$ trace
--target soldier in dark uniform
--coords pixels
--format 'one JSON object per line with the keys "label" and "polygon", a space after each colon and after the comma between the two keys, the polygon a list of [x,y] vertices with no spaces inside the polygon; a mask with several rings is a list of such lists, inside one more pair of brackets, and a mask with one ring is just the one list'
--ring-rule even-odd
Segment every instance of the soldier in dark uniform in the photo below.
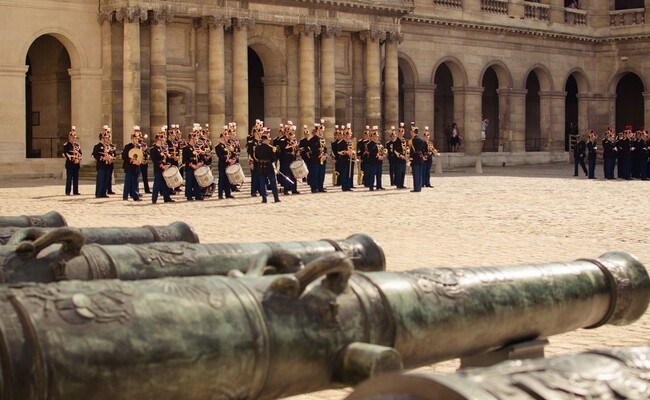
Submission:
{"label": "soldier in dark uniform", "polygon": [[64,157],[66,158],[65,164],[66,172],[66,177],[65,194],[70,196],[71,192],[75,195],[80,195],[78,184],[79,184],[79,174],[82,152],[79,144],[77,140],[76,130],[74,125],[68,137],[68,142],[65,143],[63,150]]}
{"label": "soldier in dark uniform", "polygon": [[595,134],[593,128],[589,134],[589,138],[586,144],[586,146],[588,153],[588,162],[589,166],[588,171],[588,175],[589,179],[596,179],[595,175],[595,171],[597,155],[597,151],[598,147],[597,146]]}
{"label": "soldier in dark uniform", "polygon": [[289,179],[284,178],[284,195],[293,194],[301,194],[297,189],[297,181],[290,167],[292,163],[296,160],[299,149],[298,148],[298,144],[293,131],[289,126],[282,128],[285,132],[285,139],[279,142],[280,146],[278,147],[279,155],[280,172]]}
{"label": "soldier in dark uniform", "polygon": [[623,132],[618,132],[616,136],[615,143],[617,151],[617,178],[623,178],[624,165],[623,158],[622,144],[626,137],[625,129]]}
{"label": "soldier in dark uniform", "polygon": [[419,135],[419,129],[415,127],[411,130],[412,137],[410,145],[410,152],[412,171],[414,186],[412,192],[420,192],[422,185],[422,170],[424,159],[424,153],[426,146],[426,144]]}
{"label": "soldier in dark uniform", "polygon": [[218,161],[218,182],[217,187],[219,199],[223,199],[225,194],[225,198],[235,198],[231,193],[230,181],[229,183],[226,172],[227,167],[235,163],[235,159],[233,158],[228,146],[225,132],[220,135],[220,143],[215,148]]}
{"label": "soldier in dark uniform", "polygon": [[397,137],[393,146],[394,153],[395,175],[395,184],[398,189],[406,189],[405,182],[406,169],[408,158],[407,152],[408,148],[406,140],[404,137],[405,133],[402,122],[402,126],[398,129]]}
{"label": "soldier in dark uniform", "polygon": [[387,154],[387,158],[389,165],[389,174],[390,186],[396,186],[395,179],[395,153],[394,148],[397,139],[396,134],[395,126],[391,126],[391,130],[390,134],[389,139],[386,144],[386,148],[388,152]]}
{"label": "soldier in dark uniform", "polygon": [[194,173],[196,169],[203,165],[202,161],[200,160],[198,152],[195,148],[196,144],[196,133],[192,131],[189,136],[187,145],[182,150],[182,158],[185,164],[185,196],[188,201],[198,200],[202,201],[204,199],[199,185],[195,178]]}
{"label": "soldier in dark uniform", "polygon": [[425,126],[423,136],[426,146],[424,153],[425,159],[423,165],[422,171],[423,175],[422,182],[422,186],[431,188],[432,187],[430,179],[431,170],[433,159],[434,153],[434,148],[431,142],[429,128],[428,126]]}
{"label": "soldier in dark uniform", "polygon": [[111,128],[107,125],[103,125],[103,132],[106,139],[105,143],[108,148],[107,152],[111,157],[111,161],[108,163],[107,194],[112,195],[116,194],[113,190],[112,185],[113,181],[114,167],[114,161],[117,155],[116,146],[112,142],[112,135]]}
{"label": "soldier in dark uniform", "polygon": [[[309,148],[309,141],[312,135],[306,127],[303,130],[303,136],[298,144],[300,157],[306,164],[308,168],[311,161],[311,154]],[[311,180],[308,175],[307,177],[303,178],[303,182],[310,182]],[[292,129],[295,130],[295,126],[292,126]],[[309,174],[314,174],[311,170]]]}
{"label": "soldier in dark uniform", "polygon": [[99,133],[99,142],[94,146],[92,155],[96,162],[96,169],[97,173],[96,180],[96,189],[95,194],[96,198],[108,198],[107,189],[108,188],[107,184],[110,177],[110,170],[109,166],[112,162],[110,154],[107,152],[108,146],[106,143],[108,142],[107,137],[104,133]]}
{"label": "soldier in dark uniform", "polygon": [[322,132],[318,124],[315,124],[315,127],[312,132],[312,136],[309,140],[308,145],[310,156],[310,165],[308,178],[312,193],[323,192],[327,192],[324,188],[324,180],[326,168],[327,149],[324,138],[322,136]]}
{"label": "soldier in dark uniform", "polygon": [[578,166],[580,165],[586,177],[589,174],[584,161],[586,154],[586,143],[582,135],[580,135],[577,140],[574,146],[574,176],[578,176]]}
{"label": "soldier in dark uniform", "polygon": [[164,126],[156,136],[154,144],[149,151],[151,161],[154,175],[153,182],[152,203],[156,205],[157,199],[159,194],[162,195],[165,203],[174,202],[174,201],[170,196],[170,190],[164,180],[163,174],[170,166],[166,159],[166,154],[163,152],[162,147],[166,134]]}
{"label": "soldier in dark uniform", "polygon": [[632,140],[634,149],[633,153],[632,170],[633,177],[638,179],[642,179],[642,170],[645,169],[645,161],[647,158],[647,154],[645,151],[645,141],[643,138],[643,134],[644,128],[640,127],[636,132]]}
{"label": "soldier in dark uniform", "polygon": [[135,150],[140,136],[140,130],[138,126],[134,126],[134,131],[131,135],[131,142],[124,147],[122,152],[123,166],[125,177],[123,193],[123,200],[128,200],[129,195],[135,201],[141,201],[138,191],[138,184],[139,166],[142,160],[134,154],[135,155],[130,154],[131,150]]}
{"label": "soldier in dark uniform", "polygon": [[[180,143],[180,138],[177,138],[176,131],[177,125],[172,124],[170,129],[167,132],[167,140],[166,140],[168,151],[169,157],[167,157],[167,161],[170,165],[179,168],[179,172],[181,172],[180,163],[181,152]],[[180,186],[170,190],[170,194],[175,194],[180,193]]]}
{"label": "soldier in dark uniform", "polygon": [[614,179],[614,170],[616,155],[617,150],[616,149],[614,141],[613,133],[609,128],[606,132],[606,136],[602,143],[603,148],[604,170],[604,175],[605,179]]}
{"label": "soldier in dark uniform", "polygon": [[622,179],[628,180],[632,180],[631,174],[632,152],[634,150],[632,146],[632,126],[627,126],[623,136],[617,143],[617,147],[621,158],[619,164]]}
{"label": "soldier in dark uniform", "polygon": [[641,149],[639,150],[642,154],[639,165],[640,172],[640,176],[641,180],[648,180],[649,172],[649,166],[650,142],[648,133],[646,130],[642,130],[641,139],[639,145]]}
{"label": "soldier in dark uniform", "polygon": [[[253,160],[254,152],[255,147],[260,144],[260,130],[256,125],[251,131],[247,138],[247,144],[246,148],[249,160],[249,167],[251,171],[251,197],[257,196],[258,192],[259,185],[258,180],[258,175],[254,173],[254,164]],[[228,139],[225,141],[229,151],[232,153],[234,152],[234,147],[230,144]]]}
{"label": "soldier in dark uniform", "polygon": [[267,133],[263,133],[261,136],[261,144],[257,145],[254,150],[254,173],[258,175],[259,191],[262,197],[262,203],[267,203],[267,190],[266,183],[269,182],[270,186],[275,202],[280,202],[276,179],[276,175],[273,166],[277,158],[276,153],[277,149],[270,145],[270,139]]}
{"label": "soldier in dark uniform", "polygon": [[367,175],[367,183],[370,191],[376,190],[384,190],[382,183],[382,166],[385,155],[384,148],[379,142],[378,126],[373,126],[373,131],[371,135],[371,139],[366,146],[366,150],[368,154],[366,171]]}
{"label": "soldier in dark uniform", "polygon": [[370,126],[366,125],[362,138],[357,145],[357,159],[360,164],[359,170],[360,170],[358,179],[361,181],[364,187],[369,187],[368,182],[367,171],[366,171],[368,164],[367,165],[368,157],[367,145],[369,142],[369,136]]}
{"label": "soldier in dark uniform", "polygon": [[334,163],[333,182],[333,186],[341,186],[341,182],[342,180],[340,168],[341,164],[339,162],[340,155],[339,152],[339,147],[342,141],[341,136],[341,132],[338,125],[335,125],[334,138],[332,142],[330,147],[332,156]]}
{"label": "soldier in dark uniform", "polygon": [[140,173],[142,180],[145,193],[151,194],[150,186],[148,180],[148,170],[150,155],[148,146],[147,142],[148,136],[146,134],[139,138],[139,142],[138,142],[143,154],[143,158],[141,163],[139,167]]}
{"label": "soldier in dark uniform", "polygon": [[341,139],[336,145],[335,149],[333,148],[332,152],[336,151],[338,158],[336,158],[337,170],[339,171],[339,175],[342,191],[351,191],[350,171],[352,164],[351,158],[353,155],[352,143],[350,140],[350,134],[347,129],[343,130]]}

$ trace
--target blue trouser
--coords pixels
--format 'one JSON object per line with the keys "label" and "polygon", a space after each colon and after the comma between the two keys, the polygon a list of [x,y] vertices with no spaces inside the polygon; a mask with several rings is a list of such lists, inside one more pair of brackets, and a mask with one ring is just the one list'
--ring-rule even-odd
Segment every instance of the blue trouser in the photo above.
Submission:
{"label": "blue trouser", "polygon": [[276,176],[274,172],[263,174],[258,174],[259,190],[262,197],[263,201],[266,201],[267,197],[267,190],[266,183],[268,178],[270,183],[270,187],[272,191],[275,201],[279,201],[279,196],[276,179]]}
{"label": "blue trouser", "polygon": [[185,180],[185,196],[187,199],[191,199],[195,197],[198,198],[202,198],[202,194],[201,189],[196,180],[194,174],[195,170],[191,167],[187,166],[185,174],[186,175]]}
{"label": "blue trouser", "polygon": [[71,188],[74,194],[79,193],[78,185],[79,173],[79,165],[75,166],[66,166],[66,181],[65,192],[67,195],[71,193]]}
{"label": "blue trouser", "polygon": [[110,176],[109,173],[110,170],[106,169],[97,169],[96,184],[96,191],[95,193],[96,197],[101,197],[107,195],[107,189],[108,191],[107,182]]}
{"label": "blue trouser", "polygon": [[[224,193],[226,197],[231,196],[231,186],[229,181],[227,177],[226,168],[218,168],[219,173],[217,186],[218,188],[218,198],[223,198]],[[253,192],[253,190],[250,191]]]}
{"label": "blue trouser", "polygon": [[138,170],[132,172],[125,172],[125,179],[123,193],[123,200],[128,200],[129,195],[135,200],[139,199],[138,190]]}
{"label": "blue trouser", "polygon": [[396,163],[393,159],[389,159],[389,174],[390,184],[391,186],[395,186],[396,185],[395,182],[396,172],[395,174],[396,168]]}
{"label": "blue trouser", "polygon": [[345,191],[349,190],[352,186],[350,175],[350,161],[342,161],[338,163],[339,176],[339,180],[341,185],[341,190]]}
{"label": "blue trouser", "polygon": [[148,180],[148,164],[141,164],[139,168],[141,173],[144,190],[145,192],[149,192],[150,188]]}
{"label": "blue trouser", "polygon": [[424,167],[420,164],[412,164],[412,174],[413,178],[414,188],[413,190],[417,192],[421,191],[422,183],[422,167]]}
{"label": "blue trouser", "polygon": [[378,188],[382,188],[382,163],[374,164],[375,163],[368,165],[368,186],[372,191],[375,187]]}
{"label": "blue trouser", "polygon": [[153,187],[152,196],[152,203],[156,203],[159,194],[162,195],[163,199],[167,202],[171,200],[170,194],[170,190],[165,182],[163,177],[162,172],[154,171]]}
{"label": "blue trouser", "polygon": [[111,163],[105,172],[105,182],[106,192],[112,192],[112,179],[114,167],[114,163]]}
{"label": "blue trouser", "polygon": [[578,165],[580,165],[586,176],[588,172],[584,161],[584,157],[576,157],[575,161],[574,176],[578,176]]}
{"label": "blue trouser", "polygon": [[405,187],[406,162],[395,162],[395,182],[394,180],[395,185],[399,188]]}
{"label": "blue trouser", "polygon": [[588,163],[589,166],[588,171],[588,176],[590,179],[594,179],[595,177],[596,158],[594,156],[593,158],[589,158]]}
{"label": "blue trouser", "polygon": [[606,179],[614,179],[614,172],[615,160],[612,158],[606,158],[608,159],[604,159],[604,175]]}
{"label": "blue trouser", "polygon": [[285,175],[287,178],[293,182],[291,183],[284,177],[282,177],[282,184],[286,192],[287,191],[291,191],[295,193],[297,190],[297,180],[293,174],[290,167],[290,162],[280,162],[280,172]]}
{"label": "blue trouser", "polygon": [[326,171],[326,163],[320,164],[319,162],[319,172],[317,185],[319,191],[323,191],[324,190],[324,186]]}
{"label": "blue trouser", "polygon": [[423,186],[430,187],[431,185],[430,180],[430,176],[432,164],[432,160],[428,161],[426,161],[423,165],[422,171],[423,175],[422,184]]}

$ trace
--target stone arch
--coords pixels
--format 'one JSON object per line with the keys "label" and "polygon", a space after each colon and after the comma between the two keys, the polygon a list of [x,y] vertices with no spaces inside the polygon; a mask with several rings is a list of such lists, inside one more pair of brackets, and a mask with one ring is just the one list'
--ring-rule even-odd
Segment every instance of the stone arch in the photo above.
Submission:
{"label": "stone arch", "polygon": [[398,52],[398,59],[399,93],[399,106],[400,114],[398,117],[399,121],[415,120],[415,110],[416,106],[415,89],[416,84],[419,82],[419,75],[416,64],[409,56],[402,52]]}
{"label": "stone arch", "polygon": [[70,32],[66,30],[58,28],[46,28],[33,33],[23,44],[20,51],[17,55],[20,59],[16,60],[16,64],[23,65],[26,56],[32,44],[39,38],[46,35],[49,35],[57,39],[66,49],[70,58],[71,68],[74,69],[86,67],[88,66],[87,56],[79,40]]}
{"label": "stone arch", "polygon": [[513,88],[513,81],[512,74],[506,64],[499,60],[492,60],[487,63],[479,75],[479,79],[477,83],[478,86],[482,86],[484,76],[488,69],[492,68],[496,75],[499,82],[500,88]]}
{"label": "stone arch", "polygon": [[612,75],[608,83],[607,87],[608,93],[612,94],[616,94],[617,86],[620,80],[624,76],[629,73],[635,74],[641,81],[643,85],[642,92],[645,92],[648,85],[641,71],[629,66],[625,66],[627,67],[620,68]]}
{"label": "stone arch", "polygon": [[[256,35],[249,39],[248,47],[257,55],[262,64],[263,76],[263,87],[261,95],[263,98],[263,115],[255,115],[249,114],[249,127],[255,118],[262,118],[264,121],[272,126],[277,126],[285,116],[286,111],[284,106],[285,102],[282,96],[283,90],[277,90],[276,87],[285,85],[287,76],[285,54],[284,50],[266,36]],[[249,98],[249,109],[252,104]],[[250,58],[249,60],[249,69],[250,67]]]}
{"label": "stone arch", "polygon": [[546,92],[554,90],[554,85],[551,73],[547,67],[541,64],[535,64],[529,68],[527,72],[523,75],[522,87],[526,87],[526,82],[531,73],[535,73],[537,78],[539,82],[540,92]]}
{"label": "stone arch", "polygon": [[591,91],[589,82],[586,74],[582,68],[574,67],[565,76],[561,90],[566,93],[564,104],[565,108],[564,117],[564,147],[565,151],[569,151],[572,147],[572,140],[575,140],[576,135],[584,128],[588,127],[588,114],[587,107],[580,105],[579,96],[587,94]]}
{"label": "stone arch", "polygon": [[277,44],[266,37],[257,35],[249,38],[248,46],[257,54],[262,62],[266,77],[274,77],[285,76],[286,72],[283,67],[286,65],[284,52]]}
{"label": "stone arch", "polygon": [[578,87],[578,93],[590,93],[591,89],[590,88],[590,84],[586,74],[583,69],[579,67],[575,67],[568,72],[565,77],[564,82],[566,83],[569,77],[573,76],[577,83]]}
{"label": "stone arch", "polygon": [[413,85],[419,81],[419,75],[416,64],[409,56],[402,52],[399,52],[398,57],[398,66],[402,73],[404,78],[404,84],[409,85]]}
{"label": "stone arch", "polygon": [[436,73],[441,65],[445,65],[450,71],[454,82],[454,86],[459,86],[463,87],[467,85],[468,81],[467,74],[465,69],[461,62],[456,58],[451,56],[447,56],[439,60],[437,64],[434,67],[431,76],[430,81],[431,85],[435,83],[435,79]]}
{"label": "stone arch", "polygon": [[615,112],[614,123],[616,131],[619,132],[623,130],[625,126],[630,125],[635,129],[646,125],[645,119],[646,113],[646,99],[643,97],[647,86],[643,74],[633,68],[627,68],[619,69],[612,77],[609,84],[609,89],[615,96]]}

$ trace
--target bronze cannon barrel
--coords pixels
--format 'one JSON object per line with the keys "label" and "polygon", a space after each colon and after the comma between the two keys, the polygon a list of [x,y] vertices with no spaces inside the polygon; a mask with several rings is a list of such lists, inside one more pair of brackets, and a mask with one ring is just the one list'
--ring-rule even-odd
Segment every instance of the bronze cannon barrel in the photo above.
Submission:
{"label": "bronze cannon barrel", "polygon": [[464,370],[452,375],[439,375],[431,373],[388,374],[362,383],[346,400],[523,400],[550,399],[650,399],[650,387],[647,380],[650,373],[650,345],[609,350],[595,350],[573,355],[564,355],[546,359],[508,361],[489,367]]}
{"label": "bronze cannon barrel", "polygon": [[535,265],[447,269],[421,269],[405,272],[353,272],[352,262],[339,252],[315,260],[297,273],[241,279],[215,276],[128,281],[113,280],[16,285],[0,288],[0,369],[0,400],[64,399],[127,400],[272,399],[360,382],[378,374],[482,352],[511,343],[604,324],[628,324],[639,318],[647,308],[650,295],[650,281],[643,264],[627,253],[608,253],[597,259]]}
{"label": "bronze cannon barrel", "polygon": [[[197,235],[187,223],[181,221],[177,221],[165,226],[152,226],[148,225],[141,227],[100,227],[76,228],[81,234],[86,244],[94,243],[107,245],[112,244],[134,244],[160,242],[174,242],[179,241],[191,243],[199,243],[199,239]],[[48,234],[56,235],[58,228],[20,228],[9,239],[6,244],[9,245],[18,245],[24,241],[34,241]]]}
{"label": "bronze cannon barrel", "polygon": [[0,217],[0,245],[6,244],[15,232],[26,227],[64,227],[68,225],[64,217],[59,213],[55,211],[50,212],[40,216],[10,216]]}
{"label": "bronze cannon barrel", "polygon": [[[0,247],[1,281],[5,283],[34,282],[51,282],[61,280],[83,280],[114,279],[129,280],[150,279],[171,276],[225,275],[229,273],[247,273],[251,275],[294,272],[303,267],[305,263],[325,254],[341,251],[352,259],[355,268],[365,271],[381,271],[385,269],[385,257],[382,249],[372,238],[363,234],[355,234],[344,240],[330,240],[289,242],[202,244],[182,242],[168,242],[114,245],[84,244],[85,232],[66,228],[51,231],[32,242],[24,241],[15,246]],[[151,229],[139,229],[147,233]]]}

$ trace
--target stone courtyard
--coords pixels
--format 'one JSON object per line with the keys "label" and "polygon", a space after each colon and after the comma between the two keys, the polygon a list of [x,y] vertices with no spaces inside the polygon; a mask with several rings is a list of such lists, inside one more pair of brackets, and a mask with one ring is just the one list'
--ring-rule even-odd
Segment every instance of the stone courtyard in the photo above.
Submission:
{"label": "stone courtyard", "polygon": [[[63,214],[70,226],[77,227],[164,225],[180,220],[187,222],[195,229],[202,243],[334,239],[340,239],[362,231],[377,240],[384,249],[389,270],[398,271],[421,267],[445,267],[502,265],[572,260],[584,257],[592,258],[613,250],[627,251],[637,256],[646,266],[650,265],[647,220],[650,183],[639,181],[606,181],[602,179],[602,168],[598,165],[597,174],[601,179],[573,178],[573,165],[553,164],[540,166],[484,167],[483,174],[477,174],[474,168],[448,170],[431,178],[434,188],[415,193],[390,189],[379,193],[358,189],[352,193],[343,193],[333,187],[325,194],[311,194],[303,183],[301,195],[281,196],[282,203],[260,204],[260,198],[251,198],[247,186],[233,199],[187,203],[179,196],[176,203],[151,205],[149,196],[139,203],[121,201],[121,183],[116,186],[117,194],[108,199],[95,199],[94,182],[82,181],[80,186],[81,196],[65,196],[63,180],[45,179],[4,181],[0,193],[4,201],[0,206],[0,215],[39,215],[54,210]],[[632,325],[623,327],[606,326],[595,330],[582,330],[550,338],[547,354],[551,355],[597,348],[646,344],[650,333],[650,319],[646,316]],[[292,400],[343,399],[350,389],[341,389],[296,396]],[[426,368],[442,373],[453,372],[458,366],[457,359]],[[384,175],[384,186],[388,188],[388,177]]]}

